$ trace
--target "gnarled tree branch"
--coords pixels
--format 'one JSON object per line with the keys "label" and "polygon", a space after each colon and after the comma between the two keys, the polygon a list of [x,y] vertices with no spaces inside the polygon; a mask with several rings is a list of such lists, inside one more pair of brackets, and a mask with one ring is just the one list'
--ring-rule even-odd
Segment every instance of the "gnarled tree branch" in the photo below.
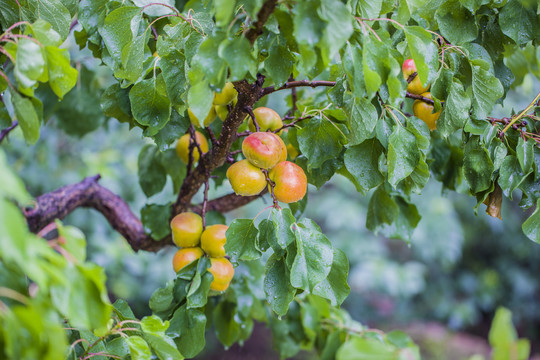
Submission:
{"label": "gnarled tree branch", "polygon": [[[114,229],[121,234],[135,251],[143,250],[154,252],[172,244],[171,237],[167,236],[159,241],[154,240],[146,233],[140,220],[131,210],[126,202],[119,196],[99,184],[100,175],[95,175],[75,184],[65,186],[46,194],[40,196],[35,199],[35,206],[32,208],[22,209],[31,232],[37,233],[56,219],[62,219],[79,207],[92,208],[100,212]],[[232,193],[213,200],[207,203],[207,211],[227,212],[247,204],[260,197],[263,193],[257,196],[243,197]],[[193,205],[188,209],[200,214],[202,210],[202,205]]]}

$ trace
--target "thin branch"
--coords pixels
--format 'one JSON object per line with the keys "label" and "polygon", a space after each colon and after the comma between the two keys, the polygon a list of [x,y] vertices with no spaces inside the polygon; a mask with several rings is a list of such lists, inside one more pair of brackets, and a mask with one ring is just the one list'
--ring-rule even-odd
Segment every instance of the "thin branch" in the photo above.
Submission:
{"label": "thin branch", "polygon": [[12,124],[12,125],[7,128],[6,128],[1,131],[0,132],[0,144],[8,134],[18,125],[18,121],[16,119]]}
{"label": "thin branch", "polygon": [[257,19],[251,28],[249,28],[245,34],[246,37],[249,41],[252,46],[255,42],[256,38],[261,34],[262,34],[264,25],[274,10],[278,0],[267,0],[263,5],[259,11],[257,15]]}
{"label": "thin branch", "polygon": [[258,132],[260,131],[260,127],[257,120],[255,115],[251,106],[246,106],[245,110],[249,115],[251,118],[255,128],[255,131]]}
{"label": "thin branch", "polygon": [[202,219],[203,230],[206,229],[206,215],[208,199],[209,182],[208,179],[205,182],[204,187],[205,185],[204,192],[204,197],[202,205],[201,215]]}
{"label": "thin branch", "polygon": [[[424,102],[431,105],[434,105],[434,101],[433,100],[428,98],[421,95],[415,94],[408,92],[406,92],[406,97],[409,98],[410,98],[423,101]],[[441,105],[445,103],[441,101]]]}
{"label": "thin branch", "polygon": [[311,87],[313,88],[321,86],[333,87],[337,83],[334,81],[313,81],[302,80],[298,81],[293,81],[285,83],[284,85],[276,89],[274,86],[264,88],[263,91],[264,92],[263,96],[280,90],[289,89],[297,87]]}
{"label": "thin branch", "polygon": [[281,127],[274,131],[272,132],[277,133],[286,128],[293,127],[299,122],[304,120],[309,119],[314,117],[313,115],[310,115],[302,117],[296,119],[289,123],[285,124]]}
{"label": "thin branch", "polygon": [[274,193],[275,183],[275,182],[270,179],[269,174],[267,169],[261,169],[261,170],[265,176],[267,182],[270,186],[270,190],[271,196],[273,200],[273,207],[277,209],[279,209],[278,201]]}

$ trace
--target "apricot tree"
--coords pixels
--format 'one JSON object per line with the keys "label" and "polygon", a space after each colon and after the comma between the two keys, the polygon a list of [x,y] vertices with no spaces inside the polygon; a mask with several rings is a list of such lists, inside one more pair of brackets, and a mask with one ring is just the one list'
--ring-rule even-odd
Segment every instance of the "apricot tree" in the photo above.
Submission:
{"label": "apricot tree", "polygon": [[[485,203],[487,215],[500,217],[503,198],[521,197],[520,206],[530,214],[521,229],[533,241],[540,242],[539,141],[540,93],[525,107],[500,118],[490,116],[495,105],[503,103],[508,90],[521,84],[528,73],[540,78],[540,6],[533,1],[403,0],[227,0],[121,0],[3,0],[0,9],[0,142],[9,141],[10,132],[19,127],[29,146],[39,141],[40,129],[54,113],[69,133],[89,133],[109,117],[139,128],[152,143],[140,149],[138,175],[142,192],[150,199],[138,217],[123,199],[99,184],[100,174],[32,198],[0,149],[0,312],[2,357],[14,359],[59,358],[176,359],[195,357],[205,346],[205,333],[211,324],[224,347],[249,339],[255,321],[266,323],[272,330],[275,346],[283,358],[293,356],[301,349],[315,349],[323,359],[420,358],[418,349],[403,332],[384,333],[355,321],[340,306],[349,293],[347,256],[326,237],[314,221],[301,216],[310,199],[290,192],[290,174],[302,172],[315,191],[336,174],[347,177],[360,193],[370,196],[366,228],[390,238],[409,240],[421,217],[410,196],[421,193],[430,177],[440,182],[443,189],[469,194],[478,200],[473,214]],[[109,302],[102,268],[86,259],[84,234],[59,221],[80,206],[97,209],[136,251],[156,251],[173,246],[170,222],[176,215],[190,211],[201,215],[204,230],[208,211],[225,213],[263,196],[273,199],[266,219],[237,219],[227,225],[225,251],[234,267],[232,283],[211,289],[217,262],[199,252],[178,268],[175,280],[158,288],[148,303],[154,315],[136,320],[126,301]],[[286,146],[299,154],[273,172],[244,161],[241,147],[244,138],[263,129],[281,136]],[[84,60],[72,61],[64,45],[67,38],[77,43],[70,56],[85,52],[114,74],[114,84],[93,89]],[[281,114],[283,125],[258,125],[259,108],[276,92],[286,92],[288,112]],[[226,173],[241,179],[257,178],[257,192],[249,189],[210,200],[207,189],[227,183]],[[412,114],[414,101],[424,102],[429,112],[441,112],[432,129]],[[166,204],[154,204],[150,198],[163,190],[170,177],[176,196]],[[420,82],[419,88],[429,88],[430,97],[406,91],[412,81]],[[412,58],[417,70],[403,76],[402,64]],[[201,204],[193,204],[194,195],[203,193]],[[301,200],[286,205],[279,199]]]}

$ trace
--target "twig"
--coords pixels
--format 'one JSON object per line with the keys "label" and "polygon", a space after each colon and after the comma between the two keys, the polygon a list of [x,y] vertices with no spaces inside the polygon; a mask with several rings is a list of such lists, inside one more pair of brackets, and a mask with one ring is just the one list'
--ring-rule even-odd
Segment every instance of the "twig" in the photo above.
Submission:
{"label": "twig", "polygon": [[411,74],[410,75],[407,79],[407,83],[409,84],[416,78],[417,74],[416,70],[415,72],[414,72]]}
{"label": "twig", "polygon": [[[406,97],[409,98],[410,98],[423,101],[424,102],[431,105],[434,105],[434,101],[433,100],[428,98],[421,95],[415,94],[408,92],[406,92]],[[444,105],[444,103],[445,102],[441,101],[441,105]]]}
{"label": "twig", "polygon": [[310,115],[306,116],[298,118],[291,122],[283,125],[283,126],[272,132],[277,133],[286,128],[293,127],[299,122],[304,120],[309,119],[314,117],[313,115]]}
{"label": "twig", "polygon": [[214,133],[210,127],[207,127],[205,128],[210,138],[212,145],[212,147],[216,147],[218,144],[218,142],[216,138]]}
{"label": "twig", "polygon": [[236,137],[244,137],[249,135],[253,133],[252,132],[248,130],[247,130],[243,132],[241,132],[236,134]]}
{"label": "twig", "polygon": [[258,123],[255,115],[251,106],[246,106],[245,109],[247,113],[248,113],[252,120],[256,130],[256,132],[258,132],[260,131],[260,127]]}
{"label": "twig", "polygon": [[8,134],[18,125],[18,121],[16,119],[12,124],[12,125],[7,128],[6,128],[1,131],[0,132],[0,144]]}
{"label": "twig", "polygon": [[539,92],[531,103],[518,115],[512,119],[508,125],[502,130],[502,134],[503,134],[516,122],[520,119],[531,109],[535,106],[537,106],[536,103],[540,101],[540,92]]}
{"label": "twig", "polygon": [[293,81],[285,83],[284,85],[276,89],[274,86],[267,87],[263,89],[263,96],[280,90],[289,89],[297,87],[311,87],[313,88],[321,86],[331,87],[335,86],[336,82],[334,81],[322,81],[324,80],[317,81],[313,81],[301,80],[299,81]]}

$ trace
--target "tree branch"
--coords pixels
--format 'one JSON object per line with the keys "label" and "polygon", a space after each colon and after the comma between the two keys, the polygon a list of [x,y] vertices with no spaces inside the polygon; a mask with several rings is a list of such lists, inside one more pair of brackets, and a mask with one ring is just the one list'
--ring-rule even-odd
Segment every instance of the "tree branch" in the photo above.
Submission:
{"label": "tree branch", "polygon": [[[434,105],[434,101],[433,100],[428,98],[421,95],[414,94],[409,92],[406,92],[406,97],[418,100],[420,100],[431,105]],[[444,105],[444,102],[442,101],[441,100],[441,104]]]}
{"label": "tree branch", "polygon": [[[75,184],[65,186],[36,198],[34,207],[22,209],[31,232],[37,233],[56,219],[62,219],[75,210],[80,207],[92,208],[100,212],[114,229],[121,234],[135,251],[144,250],[154,252],[173,244],[170,235],[158,241],[147,235],[141,222],[138,218],[130,209],[126,202],[120,197],[99,184],[100,175],[95,175]],[[264,192],[256,196],[242,197],[233,193],[207,202],[205,211],[212,211],[227,212],[247,204],[263,195]],[[189,210],[202,214],[203,204],[189,206]]]}
{"label": "tree branch", "polygon": [[263,96],[281,90],[294,88],[299,87],[311,87],[313,88],[321,86],[333,87],[337,83],[334,81],[312,81],[310,82],[306,80],[302,80],[298,81],[293,81],[285,83],[284,85],[277,89],[273,86],[264,88],[263,91],[264,92]]}
{"label": "tree branch", "polygon": [[248,40],[249,40],[251,45],[253,45],[256,39],[263,31],[263,27],[267,20],[274,10],[278,0],[267,0],[263,5],[259,11],[257,15],[257,22],[253,23],[253,27],[249,28],[245,35]]}
{"label": "tree branch", "polygon": [[18,125],[18,121],[16,119],[12,124],[12,125],[7,128],[6,128],[1,131],[0,132],[0,144],[8,134]]}

